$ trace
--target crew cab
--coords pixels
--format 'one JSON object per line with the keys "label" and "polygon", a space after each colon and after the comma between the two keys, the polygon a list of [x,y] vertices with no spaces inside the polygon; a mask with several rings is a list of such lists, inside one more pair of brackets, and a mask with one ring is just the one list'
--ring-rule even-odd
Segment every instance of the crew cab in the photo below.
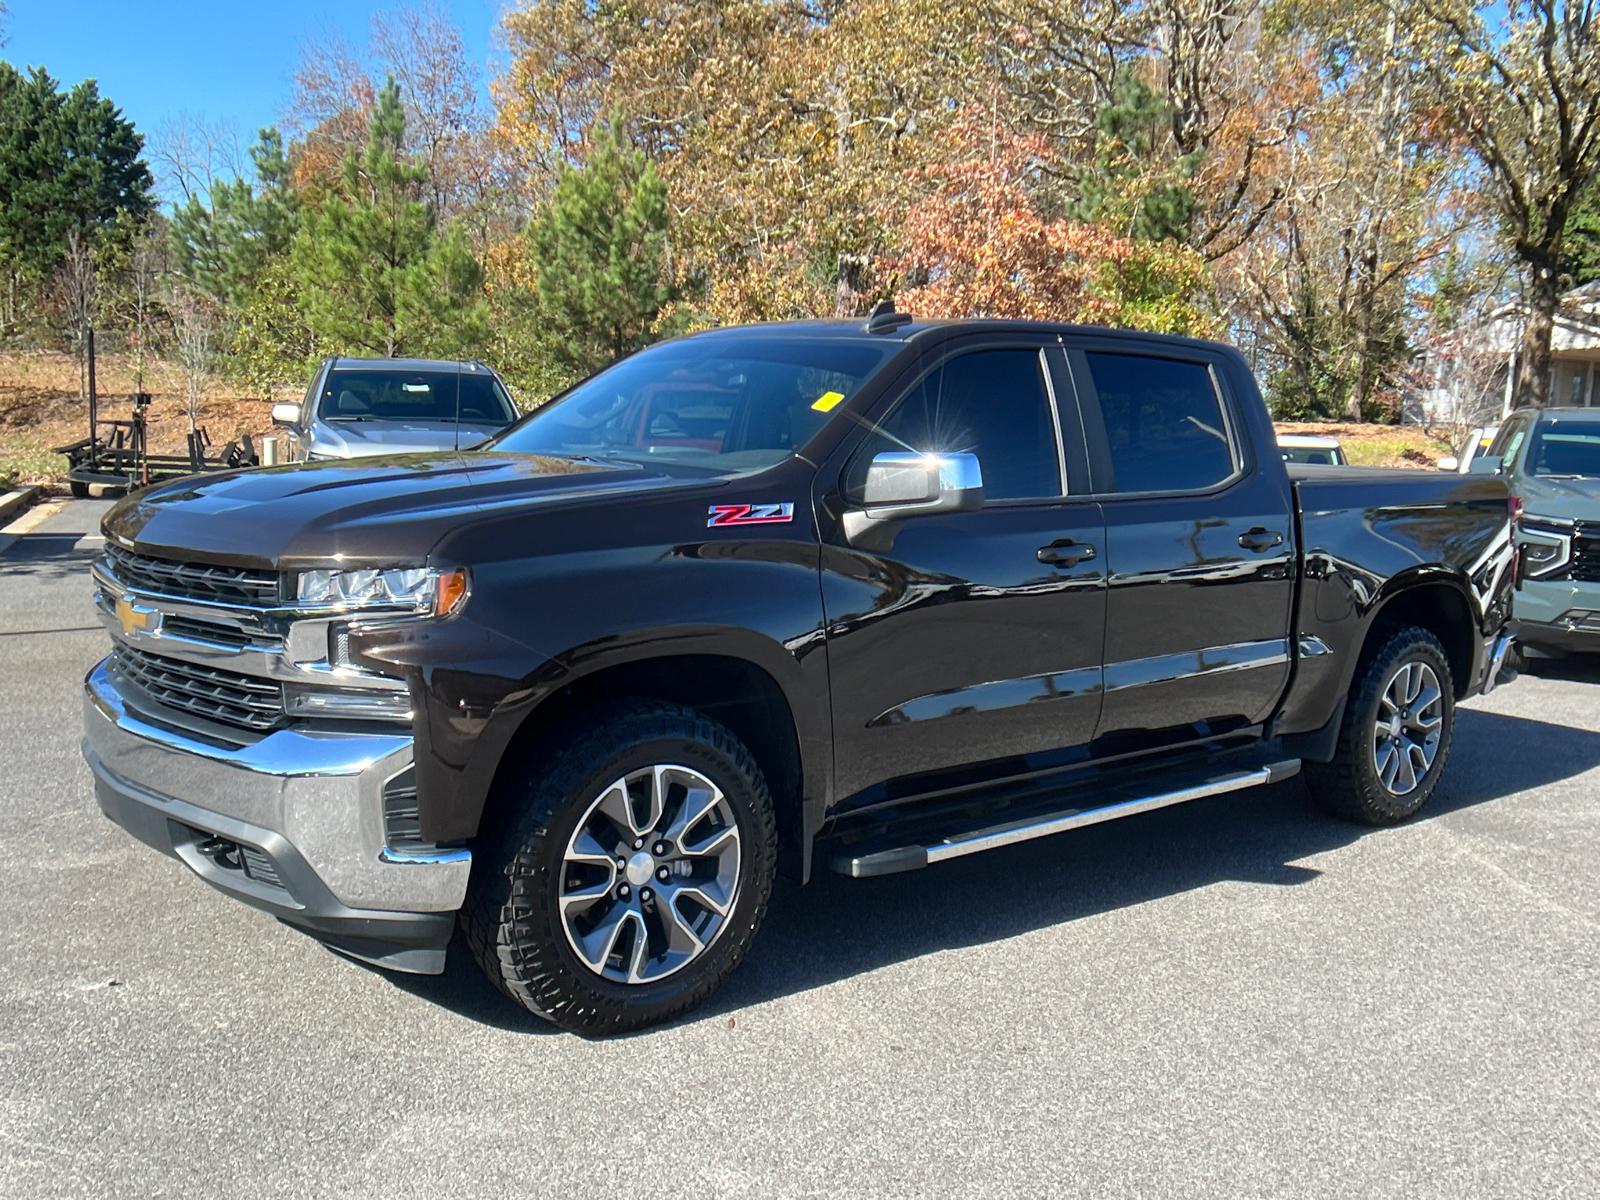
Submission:
{"label": "crew cab", "polygon": [[923,322],[882,307],[869,320],[719,329],[656,345],[608,367],[473,451],[291,464],[189,480],[133,494],[108,512],[93,581],[113,652],[86,677],[85,752],[105,814],[220,889],[357,958],[404,971],[441,972],[456,923],[488,977],[516,1003],[586,1035],[629,1030],[677,1016],[707,997],[750,950],[777,874],[879,876],[1304,773],[1311,792],[1336,813],[1378,826],[1411,818],[1431,795],[1449,751],[1456,702],[1494,687],[1506,648],[1514,556],[1507,487],[1497,476],[1286,465],[1245,360],[1218,343],[1103,329],[991,321]]}

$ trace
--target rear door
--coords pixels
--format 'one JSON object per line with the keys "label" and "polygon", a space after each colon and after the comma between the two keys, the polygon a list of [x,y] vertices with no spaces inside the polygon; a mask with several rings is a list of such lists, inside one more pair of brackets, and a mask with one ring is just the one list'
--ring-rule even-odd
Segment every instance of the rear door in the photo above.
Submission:
{"label": "rear door", "polygon": [[1103,527],[1098,504],[1086,497],[1087,469],[1075,410],[1064,444],[1054,394],[1066,368],[1054,339],[1037,336],[992,339],[927,355],[913,380],[868,421],[872,428],[818,477],[825,490],[818,508],[837,517],[853,500],[874,454],[885,451],[972,451],[981,463],[986,501],[982,510],[907,519],[884,549],[851,546],[836,522],[823,536],[822,575],[834,717],[836,796],[855,798],[850,808],[874,802],[862,792],[886,781],[915,776],[896,795],[940,786],[933,777],[961,767],[963,782],[1031,767],[1030,756],[1057,751],[1086,758],[1100,707],[1100,660],[1104,610]]}
{"label": "rear door", "polygon": [[1103,702],[1094,745],[1096,754],[1134,752],[1210,737],[1262,722],[1272,712],[1288,680],[1295,552],[1291,493],[1281,462],[1254,453],[1255,444],[1273,447],[1270,426],[1255,431],[1229,388],[1226,361],[1194,346],[1083,339],[1067,346],[1075,393],[1080,404],[1095,494],[1105,514],[1108,581]]}

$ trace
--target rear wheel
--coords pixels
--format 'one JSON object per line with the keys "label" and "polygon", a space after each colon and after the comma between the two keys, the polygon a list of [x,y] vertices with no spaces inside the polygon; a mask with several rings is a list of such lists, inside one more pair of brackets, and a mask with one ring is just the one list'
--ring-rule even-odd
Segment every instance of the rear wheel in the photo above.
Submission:
{"label": "rear wheel", "polygon": [[1326,764],[1305,764],[1304,773],[1313,796],[1334,815],[1371,825],[1391,825],[1405,821],[1419,811],[1432,794],[1448,756],[1454,720],[1453,681],[1444,647],[1432,633],[1417,626],[1394,630],[1364,652],[1349,696],[1334,759]]}
{"label": "rear wheel", "polygon": [[687,708],[637,700],[611,706],[547,744],[549,751],[521,784],[501,828],[482,839],[462,921],[474,955],[493,982],[520,1005],[570,1030],[591,1035],[622,1032],[671,1019],[704,1001],[742,960],[765,912],[775,863],[776,839],[771,800],[761,771],[747,749],[727,728]]}
{"label": "rear wheel", "polygon": [[75,498],[88,498],[90,495],[90,488],[88,483],[72,479],[69,483],[70,493]]}

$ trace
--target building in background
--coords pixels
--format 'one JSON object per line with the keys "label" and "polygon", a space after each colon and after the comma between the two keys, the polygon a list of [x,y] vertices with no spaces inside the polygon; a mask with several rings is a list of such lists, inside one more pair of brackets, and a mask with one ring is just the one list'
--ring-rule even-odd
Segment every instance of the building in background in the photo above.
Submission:
{"label": "building in background", "polygon": [[[1445,337],[1421,352],[1415,361],[1405,407],[1408,420],[1427,425],[1480,425],[1497,421],[1511,411],[1511,392],[1526,319],[1525,307],[1517,303],[1495,310],[1484,323]],[[1600,281],[1566,292],[1552,334],[1553,377],[1550,398],[1551,406],[1600,408]]]}

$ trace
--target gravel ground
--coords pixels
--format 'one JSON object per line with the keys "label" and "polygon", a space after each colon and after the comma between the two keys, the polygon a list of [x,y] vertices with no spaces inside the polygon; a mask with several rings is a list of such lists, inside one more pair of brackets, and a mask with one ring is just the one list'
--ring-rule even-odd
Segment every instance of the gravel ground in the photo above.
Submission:
{"label": "gravel ground", "polygon": [[0,808],[0,1182],[4,1196],[305,1196],[924,1195],[1553,1197],[1600,1195],[1600,716],[1593,670],[1547,671],[1465,706],[1447,772],[1425,818],[1393,831],[1364,831],[1319,816],[1298,781],[1200,802],[887,879],[780,886],[752,956],[708,1008],[676,1026],[602,1044],[559,1033],[507,1005],[478,975],[458,939],[444,977],[406,977],[363,968],[218,893],[100,817],[78,752],[80,679],[107,646],[91,615],[85,572],[102,503],[73,502],[0,555],[0,736],[16,774]]}

